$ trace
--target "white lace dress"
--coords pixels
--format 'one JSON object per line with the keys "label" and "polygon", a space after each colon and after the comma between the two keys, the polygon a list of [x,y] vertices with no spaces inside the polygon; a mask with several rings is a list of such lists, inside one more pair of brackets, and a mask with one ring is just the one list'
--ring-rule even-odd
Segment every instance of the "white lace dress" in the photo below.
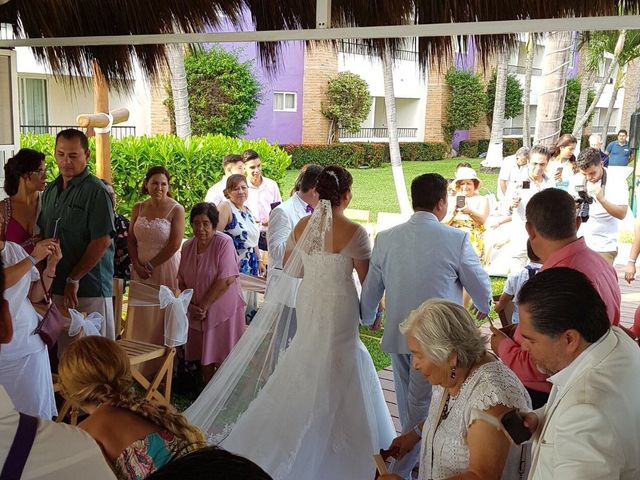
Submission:
{"label": "white lace dress", "polygon": [[[457,397],[450,399],[448,416],[436,427],[444,389],[439,386],[434,386],[428,417],[424,424],[420,460],[419,480],[437,480],[446,479],[467,471],[469,464],[469,452],[466,440],[467,431],[471,424],[471,409],[486,410],[498,404],[526,411],[531,410],[531,403],[528,394],[513,372],[500,361],[493,361],[478,367],[465,381]],[[526,478],[530,464],[530,445],[511,448],[502,476],[502,480],[518,480]],[[521,459],[525,462],[521,467]]]}
{"label": "white lace dress", "polygon": [[242,414],[221,446],[256,462],[276,480],[335,480],[339,479],[362,480],[374,478],[375,469],[371,455],[388,446],[395,435],[392,422],[372,360],[358,336],[359,303],[352,276],[353,259],[370,258],[369,236],[360,226],[349,245],[339,254],[323,252],[303,253],[304,276],[297,296],[298,331],[270,378],[246,411]]}

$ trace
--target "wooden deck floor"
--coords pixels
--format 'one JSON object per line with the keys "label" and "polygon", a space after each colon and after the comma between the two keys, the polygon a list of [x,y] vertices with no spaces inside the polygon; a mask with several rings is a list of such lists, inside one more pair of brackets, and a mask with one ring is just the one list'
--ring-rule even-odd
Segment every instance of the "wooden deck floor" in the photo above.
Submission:
{"label": "wooden deck floor", "polygon": [[[621,266],[616,265],[622,298],[621,311],[621,324],[629,328],[633,323],[633,319],[635,311],[640,305],[640,277],[630,285],[624,280],[624,273]],[[392,417],[397,432],[400,433],[400,426],[397,403],[393,381],[393,373],[390,366],[379,372],[379,376],[385,399]],[[488,327],[482,327],[482,331],[488,332]]]}

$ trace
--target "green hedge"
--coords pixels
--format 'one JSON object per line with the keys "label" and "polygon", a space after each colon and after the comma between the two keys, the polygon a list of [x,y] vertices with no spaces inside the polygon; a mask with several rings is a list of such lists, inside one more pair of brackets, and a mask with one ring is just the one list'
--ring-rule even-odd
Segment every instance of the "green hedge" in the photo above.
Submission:
{"label": "green hedge", "polygon": [[[477,140],[464,140],[460,142],[458,150],[458,155],[470,158],[478,158],[479,155],[488,151],[489,143],[489,139],[481,139]],[[522,138],[507,138],[503,140],[503,154],[505,156],[514,154],[522,145]]]}
{"label": "green hedge", "polygon": [[[175,136],[165,135],[152,137],[128,137],[121,139],[111,139],[111,152],[113,185],[117,196],[118,212],[128,217],[134,204],[144,199],[141,189],[145,174],[151,166],[164,165],[172,176],[171,189],[173,197],[184,206],[187,213],[194,204],[203,201],[207,190],[222,177],[222,161],[224,156],[230,153],[241,153],[247,149],[252,149],[259,153],[262,159],[264,175],[280,183],[292,159],[283,150],[262,140],[244,140],[218,135],[194,136],[187,142]],[[53,156],[55,137],[50,135],[40,135],[28,134],[21,136],[21,147],[36,149],[46,154],[49,182],[59,174]],[[90,138],[91,159],[90,168],[95,172],[94,139]]]}
{"label": "green hedge", "polygon": [[[330,145],[281,145],[281,148],[291,155],[292,159],[290,168],[296,169],[311,163],[324,166],[334,164],[349,168],[356,168],[366,166],[373,168],[389,162],[388,143],[339,143]],[[408,142],[400,144],[401,158],[407,161],[431,161],[440,160],[448,156],[448,146],[443,143],[430,143]]]}

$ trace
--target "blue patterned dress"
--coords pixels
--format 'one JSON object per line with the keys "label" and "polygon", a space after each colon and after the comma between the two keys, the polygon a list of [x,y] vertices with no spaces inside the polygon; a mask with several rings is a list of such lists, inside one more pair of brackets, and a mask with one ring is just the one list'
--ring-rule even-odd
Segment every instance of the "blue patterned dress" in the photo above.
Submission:
{"label": "blue patterned dress", "polygon": [[232,212],[232,218],[229,224],[225,226],[224,232],[232,238],[236,250],[239,258],[239,265],[240,273],[256,276],[258,275],[258,263],[257,248],[259,236],[259,227],[249,210],[242,211],[235,206],[232,202],[228,202]]}
{"label": "blue patterned dress", "polygon": [[[255,221],[251,213],[248,208],[243,211],[237,208],[231,201],[228,202],[232,212],[232,218],[229,224],[225,226],[224,232],[232,238],[236,250],[239,258],[239,270],[241,274],[257,276],[259,272],[258,257],[259,226]],[[245,317],[247,325],[251,322],[257,310],[258,305],[256,292],[243,291],[243,296],[246,304]]]}

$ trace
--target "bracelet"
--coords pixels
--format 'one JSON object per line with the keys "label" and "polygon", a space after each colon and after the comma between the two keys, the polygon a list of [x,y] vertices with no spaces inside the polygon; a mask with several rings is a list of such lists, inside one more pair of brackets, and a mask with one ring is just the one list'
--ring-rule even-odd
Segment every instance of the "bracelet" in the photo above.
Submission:
{"label": "bracelet", "polygon": [[144,265],[145,268],[152,272],[154,270],[154,266],[152,265],[150,261],[146,261]]}
{"label": "bracelet", "polygon": [[422,432],[418,425],[415,425],[412,430],[416,433],[419,438],[422,438]]}
{"label": "bracelet", "polygon": [[32,255],[29,255],[25,258],[28,258],[33,265],[34,266],[36,266],[38,262]]}
{"label": "bracelet", "polygon": [[53,279],[56,278],[56,275],[51,275],[45,274],[46,277],[49,278]]}
{"label": "bracelet", "polygon": [[637,258],[635,259],[629,258],[627,262],[627,263],[631,263],[635,265],[637,262]]}
{"label": "bracelet", "polygon": [[80,280],[75,280],[70,277],[67,277],[66,280],[66,284],[71,284],[78,285],[80,282]]}

